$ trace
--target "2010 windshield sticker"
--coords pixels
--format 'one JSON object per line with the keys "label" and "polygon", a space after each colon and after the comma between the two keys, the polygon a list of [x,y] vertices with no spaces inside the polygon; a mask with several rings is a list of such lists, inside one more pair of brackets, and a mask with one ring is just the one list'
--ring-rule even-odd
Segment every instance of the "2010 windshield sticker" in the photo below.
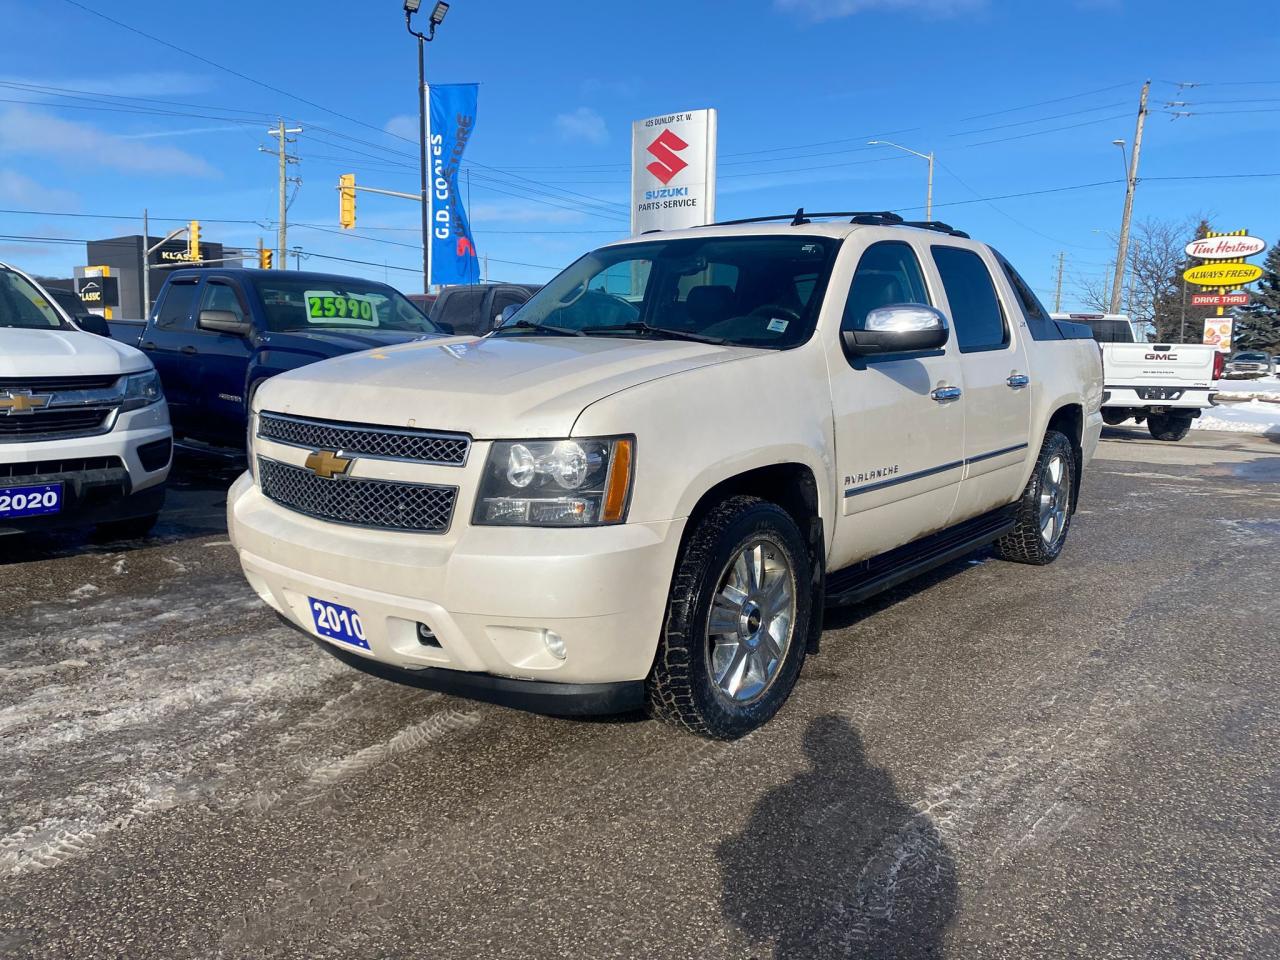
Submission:
{"label": "2010 windshield sticker", "polygon": [[785,332],[789,324],[787,320],[777,318],[773,318],[768,321],[767,327],[767,331],[780,333]]}
{"label": "2010 windshield sticker", "polygon": [[314,324],[333,324],[337,322],[348,325],[378,326],[378,315],[372,298],[351,294],[338,294],[332,291],[307,290],[304,294],[308,322]]}

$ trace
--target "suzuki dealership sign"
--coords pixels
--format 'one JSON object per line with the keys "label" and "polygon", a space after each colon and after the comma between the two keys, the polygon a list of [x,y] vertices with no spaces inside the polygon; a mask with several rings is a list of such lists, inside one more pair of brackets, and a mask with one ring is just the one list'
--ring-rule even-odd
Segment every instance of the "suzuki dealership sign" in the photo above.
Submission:
{"label": "suzuki dealership sign", "polygon": [[717,127],[717,114],[714,108],[655,117],[633,122],[631,225],[633,235],[655,230],[680,229],[714,222]]}

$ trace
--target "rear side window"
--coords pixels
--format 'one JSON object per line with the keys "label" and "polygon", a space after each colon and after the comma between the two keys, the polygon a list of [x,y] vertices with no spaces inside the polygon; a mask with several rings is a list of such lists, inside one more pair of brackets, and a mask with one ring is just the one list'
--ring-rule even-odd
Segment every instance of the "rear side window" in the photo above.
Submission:
{"label": "rear side window", "polygon": [[437,319],[443,323],[451,325],[456,334],[473,334],[485,332],[488,328],[485,317],[480,316],[486,291],[481,288],[454,291],[449,293]]}
{"label": "rear side window", "polygon": [[170,282],[156,311],[156,326],[163,329],[182,330],[194,329],[192,315],[198,288],[195,281],[178,283]]}
{"label": "rear side window", "polygon": [[1009,342],[1003,314],[990,273],[982,259],[972,251],[957,247],[933,246],[931,251],[942,280],[961,352],[971,352],[1001,348]]}
{"label": "rear side window", "polygon": [[1030,319],[1046,321],[1050,319],[1048,313],[1030,287],[1010,264],[1002,258],[998,259],[1026,317]]}
{"label": "rear side window", "polygon": [[910,303],[931,305],[916,254],[909,244],[896,241],[874,243],[863,253],[853,278],[841,325],[841,330],[862,329],[867,315],[871,310],[891,304]]}

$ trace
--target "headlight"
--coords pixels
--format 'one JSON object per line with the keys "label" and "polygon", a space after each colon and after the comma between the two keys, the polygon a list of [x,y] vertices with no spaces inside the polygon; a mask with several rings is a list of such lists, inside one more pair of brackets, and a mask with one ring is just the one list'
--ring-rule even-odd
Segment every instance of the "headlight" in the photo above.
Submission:
{"label": "headlight", "polygon": [[633,467],[634,438],[630,437],[611,438],[513,441],[495,442],[490,450],[473,515],[474,524],[578,527],[622,523],[626,518]]}
{"label": "headlight", "polygon": [[163,399],[163,394],[160,379],[157,373],[153,370],[147,372],[128,376],[125,380],[123,395],[122,412],[126,412],[144,407]]}

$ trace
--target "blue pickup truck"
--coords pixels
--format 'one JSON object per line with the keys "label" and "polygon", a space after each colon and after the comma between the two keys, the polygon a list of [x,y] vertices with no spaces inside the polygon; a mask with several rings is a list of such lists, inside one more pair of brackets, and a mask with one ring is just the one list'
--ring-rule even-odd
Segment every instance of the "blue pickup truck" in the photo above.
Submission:
{"label": "blue pickup truck", "polygon": [[259,383],[276,374],[324,359],[371,348],[442,335],[442,331],[400,293],[388,285],[362,279],[312,272],[206,268],[177,270],[168,276],[146,323],[111,322],[111,336],[139,347],[148,355],[160,376],[177,437],[221,447],[243,447],[250,399]]}

